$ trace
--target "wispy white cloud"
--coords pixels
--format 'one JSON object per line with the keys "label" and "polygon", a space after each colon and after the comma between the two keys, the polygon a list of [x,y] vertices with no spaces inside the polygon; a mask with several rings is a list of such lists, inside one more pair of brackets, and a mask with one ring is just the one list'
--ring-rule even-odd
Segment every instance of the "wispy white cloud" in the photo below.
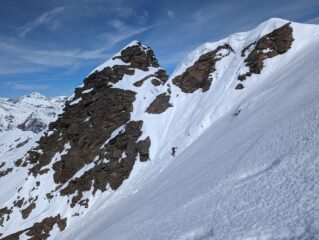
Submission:
{"label": "wispy white cloud", "polygon": [[118,20],[114,20],[109,22],[110,26],[114,28],[115,31],[109,32],[107,32],[101,35],[101,38],[111,47],[120,42],[121,41],[125,40],[134,36],[138,34],[140,34],[154,27],[155,25],[144,26],[140,27],[133,27],[126,24],[122,21]]}
{"label": "wispy white cloud", "polygon": [[130,8],[126,6],[123,6],[119,7],[114,7],[112,10],[115,12],[116,16],[120,17],[127,18],[133,15],[134,15],[134,11]]}
{"label": "wispy white cloud", "polygon": [[143,13],[136,16],[135,15],[135,19],[138,24],[145,25],[149,17],[149,12],[146,10],[144,10]]}
{"label": "wispy white cloud", "polygon": [[31,21],[26,23],[26,24],[19,29],[18,33],[20,37],[24,37],[32,31],[37,28],[41,26],[46,24],[50,24],[54,18],[64,10],[64,7],[60,6],[61,7],[57,7],[49,11],[45,12]]}
{"label": "wispy white cloud", "polygon": [[11,87],[12,89],[19,90],[33,91],[42,90],[46,90],[51,86],[47,85],[43,85],[27,84],[13,84]]}
{"label": "wispy white cloud", "polygon": [[170,19],[174,19],[175,17],[175,12],[171,10],[166,10],[166,12],[168,16]]}
{"label": "wispy white cloud", "polygon": [[1,41],[0,44],[0,75],[8,74],[21,73],[40,72],[49,68],[56,67],[71,68],[75,65],[77,65],[85,60],[104,60],[108,55],[108,53],[103,52],[107,49],[103,48],[90,50],[72,49],[68,50],[39,50],[35,48],[26,46],[20,45],[13,43]]}
{"label": "wispy white cloud", "polygon": [[46,90],[50,88],[50,86],[49,85],[39,84],[20,83],[8,82],[3,82],[5,83],[0,83],[0,88],[12,89],[17,90],[33,91]]}
{"label": "wispy white cloud", "polygon": [[107,32],[100,35],[98,40],[101,47],[99,47],[92,49],[53,49],[49,50],[45,49],[43,50],[19,44],[14,41],[6,41],[6,39],[1,39],[0,46],[0,50],[1,54],[0,59],[0,75],[25,72],[38,72],[53,67],[60,67],[73,70],[86,60],[105,60],[111,56],[111,51],[113,46],[118,43],[150,29],[154,27],[154,25],[141,27],[135,27],[128,25],[123,22],[118,20],[115,20],[108,23],[113,29],[113,31]]}

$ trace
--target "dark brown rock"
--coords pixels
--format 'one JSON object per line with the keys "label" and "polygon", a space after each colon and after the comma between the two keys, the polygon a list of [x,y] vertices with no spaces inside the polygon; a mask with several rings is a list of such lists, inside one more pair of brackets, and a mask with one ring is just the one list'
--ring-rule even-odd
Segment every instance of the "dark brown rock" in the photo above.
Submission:
{"label": "dark brown rock", "polygon": [[50,233],[53,229],[54,225],[57,225],[60,231],[63,231],[66,227],[67,220],[66,218],[62,219],[60,215],[60,214],[55,217],[48,217],[44,219],[40,222],[36,223],[31,227],[17,232],[1,238],[1,240],[18,240],[20,239],[20,235],[24,233],[28,236],[33,240],[45,240],[49,238],[50,237]]}
{"label": "dark brown rock", "polygon": [[244,48],[242,52],[242,56],[246,56],[246,51],[254,45],[255,45],[254,49],[251,51],[245,60],[246,66],[250,67],[249,68],[249,72],[238,76],[238,80],[242,81],[253,74],[260,74],[264,66],[264,59],[272,58],[278,55],[286,53],[291,47],[292,43],[294,40],[292,34],[293,30],[289,22],[281,27],[275,30],[259,39],[256,43],[253,43]]}
{"label": "dark brown rock", "polygon": [[[133,75],[135,70],[131,68],[137,68],[145,71],[150,67],[159,67],[158,63],[151,50],[140,45],[123,50],[120,57],[122,61],[131,65],[107,67],[101,71],[96,71],[84,80],[84,87],[76,89],[74,99],[82,98],[77,104],[71,104],[73,100],[66,102],[65,109],[56,122],[50,124],[49,129],[53,134],[43,136],[39,141],[39,146],[29,152],[22,166],[32,165],[30,173],[36,176],[40,174],[46,174],[50,169],[46,167],[51,163],[53,156],[64,151],[64,155],[53,164],[54,180],[57,184],[69,183],[63,189],[55,188],[62,195],[73,195],[71,206],[78,204],[85,207],[89,206],[89,199],[83,199],[83,191],[90,191],[93,185],[94,192],[98,190],[105,191],[108,182],[112,189],[117,189],[129,175],[139,154],[141,161],[146,161],[149,157],[150,138],[138,142],[141,135],[142,121],[130,121],[130,115],[133,109],[133,104],[136,92],[113,88],[112,85],[122,79],[124,75]],[[35,239],[46,239],[55,222],[59,224],[58,218],[47,218],[30,228],[10,236],[19,238],[20,233],[25,233]],[[155,79],[164,83],[169,79],[164,70],[160,70],[146,79]],[[81,176],[73,179],[74,174],[86,165],[92,163],[98,155],[98,161],[94,161],[94,167],[86,172]],[[29,206],[21,210],[22,218],[27,218],[36,205],[32,201]],[[124,130],[117,134],[114,138],[110,139],[113,132],[121,126],[125,126]],[[46,194],[48,201],[56,195],[51,192]],[[89,93],[83,94],[82,91],[93,88]],[[65,151],[65,144],[71,145],[69,150]],[[144,80],[138,84],[143,84]],[[21,165],[20,161],[16,164]]]}
{"label": "dark brown rock", "polygon": [[243,81],[245,81],[247,77],[246,74],[242,74],[238,76],[238,80]]}
{"label": "dark brown rock", "polygon": [[243,84],[240,83],[239,82],[235,88],[236,90],[240,90],[244,88]]}
{"label": "dark brown rock", "polygon": [[154,86],[158,86],[165,83],[168,79],[168,75],[167,75],[165,70],[161,69],[158,70],[158,71],[153,74],[151,74],[147,76],[142,79],[137,81],[133,84],[134,86],[138,87],[142,86],[145,81],[151,79],[149,78],[154,78],[151,81],[151,82]]}
{"label": "dark brown rock", "polygon": [[[7,208],[8,207],[3,207],[5,208],[1,208],[0,211],[0,226],[3,226],[4,221],[7,220],[9,220],[10,215],[12,212],[12,210]],[[7,214],[7,218],[5,220],[5,217]]]}
{"label": "dark brown rock", "polygon": [[172,81],[175,85],[179,87],[183,92],[188,93],[192,93],[200,88],[204,92],[210,88],[212,80],[209,75],[215,71],[215,64],[225,56],[221,56],[218,52],[222,49],[228,49],[228,54],[233,51],[231,47],[227,44],[223,45],[218,47],[214,50],[210,52],[203,54],[191,67],[187,68],[183,74],[175,77]]}
{"label": "dark brown rock", "polygon": [[125,49],[121,51],[120,56],[117,56],[112,59],[120,59],[125,63],[130,63],[130,67],[135,68],[142,69],[140,70],[147,71],[149,67],[159,67],[159,65],[157,60],[153,52],[150,48],[146,47],[143,47],[141,43],[139,42],[138,41],[137,45],[132,46]]}
{"label": "dark brown rock", "polygon": [[140,80],[136,81],[133,85],[137,87],[138,87],[142,86],[145,81],[150,78],[155,77],[155,76],[156,75],[152,74],[150,75],[149,75]]}
{"label": "dark brown rock", "polygon": [[[84,192],[90,191],[94,194],[99,190],[104,192],[109,185],[114,191],[128,178],[138,157],[142,161],[149,160],[149,150],[151,142],[149,136],[141,141],[143,121],[131,121],[131,115],[136,92],[113,87],[115,83],[120,82],[125,75],[134,75],[136,68],[145,71],[152,67],[160,67],[151,49],[139,45],[130,47],[122,51],[120,56],[116,56],[128,65],[116,65],[112,67],[107,67],[100,71],[96,71],[84,79],[84,85],[76,89],[72,100],[67,101],[63,112],[55,122],[50,123],[48,127],[50,134],[46,134],[41,137],[36,147],[28,152],[26,156],[16,163],[21,167],[28,167],[33,177],[53,171],[53,179],[56,184],[56,188],[50,192],[44,193],[48,202],[57,196],[69,196],[68,202],[72,208],[77,204],[84,207],[89,207],[89,199],[84,197]],[[23,230],[12,235],[18,237],[22,232],[36,239],[46,239],[54,224],[59,224],[63,218],[47,218],[28,229]],[[35,207],[37,199],[29,199],[28,201],[17,200],[16,204],[24,207],[21,211],[23,219],[27,218]],[[167,81],[168,77],[164,70],[161,69],[139,82],[138,86],[146,80],[156,80],[163,84]],[[90,164],[90,168],[82,174],[76,177],[75,176],[81,169]],[[35,182],[33,187],[31,191],[38,187],[39,183]],[[87,92],[82,92],[89,89],[94,89]]]}
{"label": "dark brown rock", "polygon": [[[111,84],[121,80],[125,74],[133,74],[134,70],[128,69],[128,66],[115,66],[112,68],[108,67],[101,71],[92,74],[84,80],[84,87],[75,90],[75,97],[83,99],[74,105],[70,105],[72,101],[67,102],[64,111],[59,117],[57,121],[49,125],[49,130],[54,132],[50,135],[46,135],[39,140],[39,146],[33,150],[29,151],[27,162],[34,165],[31,169],[31,173],[36,176],[38,174],[45,174],[46,167],[52,160],[53,156],[57,153],[61,153],[64,148],[65,144],[69,144],[70,148],[65,154],[61,156],[61,159],[53,164],[54,176],[54,180],[57,184],[64,183],[72,179],[68,184],[65,188],[60,191],[62,195],[68,195],[78,192],[73,196],[71,206],[73,206],[77,203],[87,206],[89,204],[82,197],[84,191],[90,191],[92,185],[94,185],[94,191],[99,190],[104,191],[108,182],[114,190],[128,177],[137,156],[137,140],[141,133],[142,121],[136,122],[129,122],[135,99],[135,92],[111,87]],[[87,164],[92,163],[97,156],[108,159],[110,163],[97,162],[95,167],[85,173],[79,178],[73,179],[74,174]],[[115,146],[111,146],[114,139],[104,146],[105,142],[111,137],[112,132],[126,124],[123,137],[120,133],[117,137],[119,142]],[[87,94],[82,94],[83,90],[91,88],[95,89]],[[128,156],[121,160],[117,154],[123,155],[124,153]],[[47,196],[49,201],[53,196],[50,192]],[[85,120],[89,118],[89,122]]]}
{"label": "dark brown rock", "polygon": [[140,157],[140,161],[143,162],[149,160],[149,149],[151,145],[151,141],[149,137],[145,138],[147,139],[142,140],[137,143],[137,149]]}
{"label": "dark brown rock", "polygon": [[160,69],[155,73],[155,77],[163,84],[167,82],[165,81],[167,81],[169,77],[164,69]]}
{"label": "dark brown rock", "polygon": [[16,160],[14,164],[15,164],[16,167],[18,167],[22,164],[23,160],[21,159],[17,159],[19,160]]}
{"label": "dark brown rock", "polygon": [[[44,166],[48,165],[55,154],[62,151],[65,144],[70,144],[71,148],[66,154],[62,156],[60,161],[54,163],[53,168],[55,170],[54,179],[56,183],[64,183],[68,180],[80,169],[86,164],[92,162],[99,148],[112,133],[117,128],[129,121],[130,117],[130,113],[133,109],[133,103],[135,99],[135,92],[108,87],[108,83],[115,83],[123,78],[123,74],[130,74],[135,71],[125,69],[126,67],[115,66],[114,69],[107,67],[103,71],[94,73],[84,80],[86,88],[94,87],[95,91],[94,97],[87,94],[81,95],[81,90],[77,89],[74,95],[83,98],[77,105],[71,105],[68,101],[63,113],[56,122],[50,124],[49,129],[55,132],[49,136],[42,137],[39,142],[39,146],[36,150],[42,149],[43,154],[40,154],[36,151],[30,151],[28,161],[35,164],[31,169],[31,173],[36,176]],[[89,117],[90,123],[84,121]],[[88,124],[93,125],[88,128]]]}
{"label": "dark brown rock", "polygon": [[4,177],[5,176],[11,172],[12,172],[13,168],[7,168],[6,170],[0,171],[0,177]]}
{"label": "dark brown rock", "polygon": [[[28,138],[28,139],[16,145],[16,148],[19,148],[23,146],[29,142],[30,138]],[[34,132],[36,132],[35,130]]]}
{"label": "dark brown rock", "polygon": [[21,208],[24,202],[24,198],[19,199],[19,196],[17,200],[14,200],[13,205],[14,206],[20,208]]}
{"label": "dark brown rock", "polygon": [[28,218],[28,217],[32,211],[36,206],[36,205],[34,202],[32,203],[26,208],[22,210],[21,209],[21,214],[23,218],[24,219]]}
{"label": "dark brown rock", "polygon": [[161,81],[160,81],[156,79],[152,79],[151,82],[154,86],[158,86],[161,85]]}
{"label": "dark brown rock", "polygon": [[[85,172],[81,177],[73,179],[65,188],[61,190],[61,195],[67,195],[76,194],[72,199],[71,207],[74,207],[76,203],[80,202],[85,191],[89,191],[93,185],[94,192],[98,190],[105,191],[107,183],[109,183],[111,188],[115,190],[120,186],[125,179],[127,179],[135,163],[138,152],[143,155],[143,159],[145,160],[148,154],[148,149],[150,145],[147,145],[147,139],[145,143],[141,141],[137,142],[138,138],[142,135],[141,129],[143,122],[141,121],[131,121],[126,126],[123,132],[121,132],[111,139],[109,141],[100,151],[101,160],[97,162],[93,168]],[[104,162],[103,159],[108,159],[108,162]]]}
{"label": "dark brown rock", "polygon": [[163,94],[157,95],[155,99],[146,110],[146,112],[153,114],[159,114],[164,112],[168,109],[166,108],[172,107],[172,104],[169,103],[170,97],[170,96],[165,93],[161,93]]}

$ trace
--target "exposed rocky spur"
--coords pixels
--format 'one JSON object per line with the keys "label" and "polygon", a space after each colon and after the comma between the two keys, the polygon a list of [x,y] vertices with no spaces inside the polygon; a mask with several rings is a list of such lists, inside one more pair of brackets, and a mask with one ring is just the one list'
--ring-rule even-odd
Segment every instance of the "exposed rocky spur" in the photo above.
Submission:
{"label": "exposed rocky spur", "polygon": [[[1,224],[5,224],[12,213],[19,212],[22,219],[28,219],[37,212],[39,198],[44,199],[49,203],[55,198],[67,196],[70,208],[79,207],[88,208],[90,203],[84,192],[94,195],[98,191],[104,192],[108,189],[116,190],[130,174],[136,160],[145,161],[149,160],[149,150],[152,141],[148,136],[141,139],[142,133],[143,120],[131,120],[131,115],[136,98],[137,92],[116,87],[116,84],[124,78],[130,78],[132,87],[137,78],[134,74],[138,71],[143,80],[149,79],[155,87],[162,85],[167,81],[168,77],[165,70],[161,69],[151,49],[135,41],[113,58],[113,62],[94,72],[84,79],[84,84],[76,89],[73,96],[65,103],[65,108],[56,121],[49,124],[48,130],[39,140],[37,146],[33,148],[21,159],[17,159],[15,167],[26,167],[30,170],[28,179],[34,179],[33,185],[27,187],[21,191],[30,193],[39,187],[37,179],[47,175],[56,187],[43,192],[43,196],[33,199],[25,199],[19,196],[1,212]],[[46,229],[45,235],[38,237],[37,233],[33,233],[33,227],[8,236],[10,240],[25,232],[36,239],[46,239],[49,235],[51,224]],[[63,219],[64,213],[58,212]],[[79,216],[78,212],[72,216]],[[3,171],[2,174],[9,174],[7,172]]]}
{"label": "exposed rocky spur", "polygon": [[[198,60],[191,66],[186,69],[181,75],[175,77],[172,81],[175,85],[179,87],[183,92],[188,93],[192,93],[201,88],[203,92],[208,91],[210,87],[213,80],[211,75],[216,69],[216,63],[224,57],[228,56],[233,50],[229,44],[225,44],[220,46],[219,46],[214,50],[206,53],[200,56]],[[225,52],[221,51],[225,49]]]}
{"label": "exposed rocky spur", "polygon": [[[238,80],[243,81],[248,77],[254,74],[260,74],[264,66],[264,60],[270,58],[286,53],[291,47],[293,40],[293,30],[289,22],[281,27],[276,29],[270,33],[263,36],[256,42],[250,44],[243,49],[241,53],[241,57],[246,57],[244,61],[246,65],[249,69],[249,71],[245,73],[238,76]],[[252,47],[253,49],[250,53],[249,51]]]}

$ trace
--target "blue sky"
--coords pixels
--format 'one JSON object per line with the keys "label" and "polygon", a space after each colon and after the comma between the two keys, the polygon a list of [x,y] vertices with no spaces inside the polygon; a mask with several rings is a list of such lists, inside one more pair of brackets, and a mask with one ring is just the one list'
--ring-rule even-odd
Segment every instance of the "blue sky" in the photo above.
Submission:
{"label": "blue sky", "polygon": [[198,0],[194,1],[184,0],[159,0],[155,1],[147,0],[52,0],[1,0],[0,14],[0,97],[9,97],[14,98],[35,91],[51,96],[62,95],[70,95],[76,86],[82,83],[83,78],[95,67],[109,58],[132,40],[139,40],[153,48],[162,66],[170,73],[181,59],[190,51],[205,42],[218,40],[232,33],[248,30],[271,17],[279,17],[300,22],[319,23],[319,0],[313,0],[220,0]]}

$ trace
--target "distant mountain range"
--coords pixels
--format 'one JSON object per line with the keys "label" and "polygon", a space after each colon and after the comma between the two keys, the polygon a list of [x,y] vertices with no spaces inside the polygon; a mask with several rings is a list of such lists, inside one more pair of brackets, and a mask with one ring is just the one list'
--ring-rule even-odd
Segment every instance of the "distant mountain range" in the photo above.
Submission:
{"label": "distant mountain range", "polygon": [[24,131],[30,131],[38,133],[44,130],[48,124],[56,119],[58,114],[62,111],[66,97],[57,97],[49,98],[37,92],[31,94],[23,96],[18,99],[0,98],[0,131],[10,130],[16,128],[20,129]]}

